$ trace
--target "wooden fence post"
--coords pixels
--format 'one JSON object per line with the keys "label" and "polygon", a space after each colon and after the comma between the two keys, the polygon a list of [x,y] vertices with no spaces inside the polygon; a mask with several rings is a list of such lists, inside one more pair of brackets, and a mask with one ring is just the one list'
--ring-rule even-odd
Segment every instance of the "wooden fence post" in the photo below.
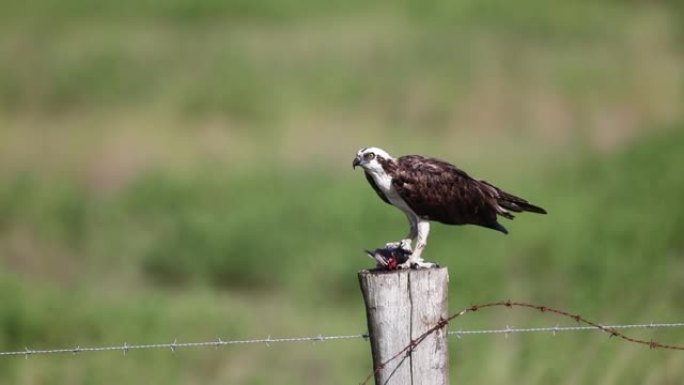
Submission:
{"label": "wooden fence post", "polygon": [[[439,321],[448,317],[448,271],[445,267],[413,270],[398,270],[387,272],[361,271],[358,275],[366,307],[367,319],[374,369],[399,352],[427,330],[436,325]],[[444,385],[449,384],[447,330],[442,328],[426,338],[408,355],[402,355],[375,373],[375,385]]]}

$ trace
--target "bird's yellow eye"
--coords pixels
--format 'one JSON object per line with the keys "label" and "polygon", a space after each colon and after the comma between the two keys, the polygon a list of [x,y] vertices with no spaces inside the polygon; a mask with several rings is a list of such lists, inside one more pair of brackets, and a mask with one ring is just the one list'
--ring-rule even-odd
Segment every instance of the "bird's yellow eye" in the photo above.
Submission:
{"label": "bird's yellow eye", "polygon": [[375,158],[375,154],[372,152],[370,152],[366,154],[365,157],[367,160],[371,160]]}

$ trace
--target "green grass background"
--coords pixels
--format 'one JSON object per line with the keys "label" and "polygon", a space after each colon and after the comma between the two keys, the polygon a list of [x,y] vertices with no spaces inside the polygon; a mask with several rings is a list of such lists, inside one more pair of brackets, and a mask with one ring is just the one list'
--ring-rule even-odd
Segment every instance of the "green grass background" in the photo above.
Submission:
{"label": "green grass background", "polygon": [[[407,232],[404,215],[381,202],[350,163],[358,148],[377,144],[394,154],[421,153],[440,157],[548,209],[549,216],[522,215],[508,224],[509,236],[478,228],[434,225],[426,257],[450,268],[450,309],[507,298],[558,307],[604,323],[668,322],[684,320],[684,43],[680,2],[491,0],[377,1],[128,1],[34,0],[0,4],[0,347],[2,351],[74,346],[363,333],[366,325],[355,273],[372,265],[361,251],[396,240]],[[369,345],[360,341],[163,351],[4,358],[0,360],[0,382],[11,384],[347,384],[360,382],[371,369]],[[684,356],[678,352],[650,350],[593,333],[466,337],[450,341],[452,383],[512,384],[676,384],[684,380]],[[567,321],[522,310],[490,310],[458,319],[455,329],[550,326]],[[630,335],[683,345],[684,335],[680,330],[634,331]]]}

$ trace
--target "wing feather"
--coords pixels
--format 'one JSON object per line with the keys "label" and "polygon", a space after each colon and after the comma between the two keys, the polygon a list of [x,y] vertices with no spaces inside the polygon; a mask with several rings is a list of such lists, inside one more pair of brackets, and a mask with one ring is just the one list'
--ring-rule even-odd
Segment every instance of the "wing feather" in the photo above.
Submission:
{"label": "wing feather", "polygon": [[506,192],[488,182],[474,179],[454,165],[438,159],[414,155],[397,158],[397,166],[392,168],[393,186],[402,198],[416,214],[423,218],[449,224],[474,224],[494,229],[506,233],[507,231],[497,220],[498,215],[511,219],[515,218],[512,213],[529,212],[546,214],[546,210],[531,203],[524,199]]}
{"label": "wing feather", "polygon": [[495,189],[472,178],[465,172],[453,165],[438,159],[413,155],[401,157],[397,159],[398,166],[393,174],[393,186],[415,213],[424,218],[448,224],[473,224],[500,229],[496,220],[498,203]]}

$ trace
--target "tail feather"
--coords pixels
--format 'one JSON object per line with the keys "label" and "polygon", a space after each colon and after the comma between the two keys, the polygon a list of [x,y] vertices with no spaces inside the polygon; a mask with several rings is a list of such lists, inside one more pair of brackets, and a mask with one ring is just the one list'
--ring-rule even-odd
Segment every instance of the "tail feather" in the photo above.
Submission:
{"label": "tail feather", "polygon": [[506,192],[491,184],[485,181],[480,181],[484,184],[495,190],[498,195],[497,202],[501,208],[503,208],[499,214],[509,219],[513,219],[514,216],[507,211],[518,212],[529,212],[541,214],[547,214],[546,210],[529,202],[526,200]]}
{"label": "tail feather", "polygon": [[514,201],[510,199],[504,198],[499,200],[499,205],[508,210],[515,212],[530,212],[542,214],[547,214],[546,210],[540,207],[530,203],[526,201],[516,197],[517,199]]}
{"label": "tail feather", "polygon": [[547,214],[546,210],[538,206],[532,204],[528,202],[524,202],[522,205],[518,204],[523,210],[523,211],[541,214]]}
{"label": "tail feather", "polygon": [[494,222],[483,226],[485,227],[499,231],[503,233],[504,234],[508,234],[508,231],[504,226],[497,222]]}

